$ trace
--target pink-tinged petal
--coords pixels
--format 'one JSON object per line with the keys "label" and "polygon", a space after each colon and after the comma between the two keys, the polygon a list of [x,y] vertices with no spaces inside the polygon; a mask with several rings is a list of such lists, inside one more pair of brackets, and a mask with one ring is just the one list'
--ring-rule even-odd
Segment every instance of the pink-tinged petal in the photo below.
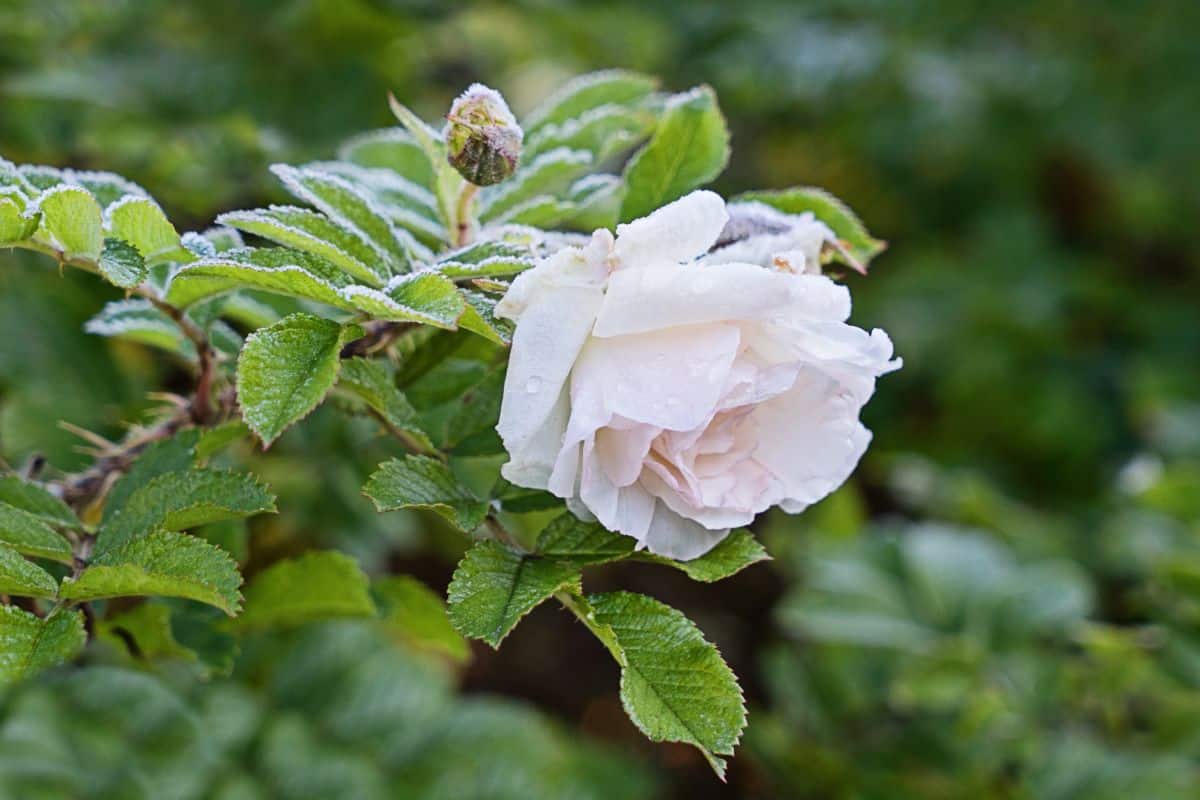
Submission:
{"label": "pink-tinged petal", "polygon": [[635,482],[643,469],[643,463],[655,438],[662,432],[660,428],[640,423],[627,423],[622,427],[615,423],[597,431],[595,438],[595,456],[600,466],[611,481],[617,486],[627,486]]}
{"label": "pink-tinged petal", "polygon": [[618,226],[614,252],[620,270],[640,269],[656,263],[676,263],[690,261],[706,253],[718,239],[728,219],[724,201],[712,191],[695,191],[655,211],[646,217]]}
{"label": "pink-tinged petal", "polygon": [[648,468],[639,481],[648,492],[656,497],[661,505],[665,505],[672,513],[695,523],[707,531],[724,530],[749,524],[754,518],[756,511],[722,506],[698,506],[688,502],[686,495],[673,488],[663,476],[669,474],[662,469]]}
{"label": "pink-tinged petal", "polygon": [[681,517],[659,501],[655,506],[653,516],[645,538],[646,547],[652,553],[683,561],[695,559],[705,554],[728,535],[729,529],[710,530],[691,520]]}

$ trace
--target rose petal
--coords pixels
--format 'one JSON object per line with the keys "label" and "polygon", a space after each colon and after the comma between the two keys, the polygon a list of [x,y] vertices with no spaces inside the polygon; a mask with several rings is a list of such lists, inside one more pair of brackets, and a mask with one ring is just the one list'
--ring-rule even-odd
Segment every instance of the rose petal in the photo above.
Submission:
{"label": "rose petal", "polygon": [[709,530],[697,523],[679,516],[662,503],[655,503],[653,516],[645,538],[645,544],[651,552],[671,558],[684,561],[695,559],[709,551],[729,534],[729,529]]}
{"label": "rose petal", "polygon": [[637,269],[657,263],[690,261],[708,251],[717,240],[728,219],[724,201],[712,191],[695,191],[655,211],[648,216],[617,227],[617,237],[614,251],[620,269]]}

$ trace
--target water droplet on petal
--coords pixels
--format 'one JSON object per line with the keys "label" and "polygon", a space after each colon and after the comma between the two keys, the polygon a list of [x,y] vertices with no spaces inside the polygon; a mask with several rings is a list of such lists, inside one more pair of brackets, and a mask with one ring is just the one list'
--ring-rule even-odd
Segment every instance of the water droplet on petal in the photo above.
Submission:
{"label": "water droplet on petal", "polygon": [[529,394],[535,394],[539,392],[542,386],[542,378],[535,376],[528,379],[525,385],[525,391]]}

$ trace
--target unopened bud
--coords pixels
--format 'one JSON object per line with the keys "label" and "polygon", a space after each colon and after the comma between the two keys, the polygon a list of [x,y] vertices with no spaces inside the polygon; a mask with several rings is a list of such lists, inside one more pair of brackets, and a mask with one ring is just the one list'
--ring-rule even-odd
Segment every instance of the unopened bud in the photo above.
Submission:
{"label": "unopened bud", "polygon": [[497,92],[481,84],[475,83],[454,102],[447,117],[448,123],[445,135],[449,162],[467,181],[479,186],[488,186],[505,180],[515,172],[519,163],[523,137],[523,132],[502,96]]}

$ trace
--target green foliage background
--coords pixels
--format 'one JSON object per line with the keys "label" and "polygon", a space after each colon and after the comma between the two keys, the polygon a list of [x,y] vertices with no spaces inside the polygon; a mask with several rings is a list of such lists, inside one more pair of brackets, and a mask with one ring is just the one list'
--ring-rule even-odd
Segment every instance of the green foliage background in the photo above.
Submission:
{"label": "green foliage background", "polygon": [[[181,228],[206,226],[219,211],[285,200],[266,165],[325,157],[350,133],[389,124],[387,89],[431,119],[472,79],[499,87],[521,112],[568,75],[614,65],[661,75],[672,90],[711,83],[733,130],[733,162],[715,186],[724,192],[815,183],[843,197],[891,247],[867,279],[850,278],[857,323],[887,328],[907,366],[884,380],[865,417],[877,437],[853,483],[802,517],[770,516],[758,529],[776,560],[711,587],[625,564],[601,575],[597,589],[639,588],[689,612],[742,676],[752,711],[747,737],[722,787],[689,749],[644,743],[620,712],[607,654],[562,612],[537,610],[496,653],[480,649],[461,673],[425,660],[365,623],[324,624],[246,646],[231,680],[198,685],[183,674],[102,667],[60,671],[0,700],[0,795],[151,797],[166,781],[180,797],[593,796],[1186,798],[1200,780],[1200,290],[1198,96],[1200,7],[1188,2],[976,2],[507,3],[447,4],[417,0],[163,1],[10,0],[0,5],[0,152],[13,161],[118,171],[151,190]],[[61,471],[85,464],[58,419],[113,435],[146,404],[145,391],[187,379],[149,350],[83,334],[83,322],[115,295],[94,280],[5,252],[0,263],[0,455],[16,465],[36,450]],[[281,515],[250,524],[247,571],[313,545],[349,551],[371,572],[412,572],[442,590],[463,543],[431,514],[376,514],[359,492],[367,473],[394,452],[372,430],[324,409],[279,439],[269,458],[238,454],[280,496]]]}

